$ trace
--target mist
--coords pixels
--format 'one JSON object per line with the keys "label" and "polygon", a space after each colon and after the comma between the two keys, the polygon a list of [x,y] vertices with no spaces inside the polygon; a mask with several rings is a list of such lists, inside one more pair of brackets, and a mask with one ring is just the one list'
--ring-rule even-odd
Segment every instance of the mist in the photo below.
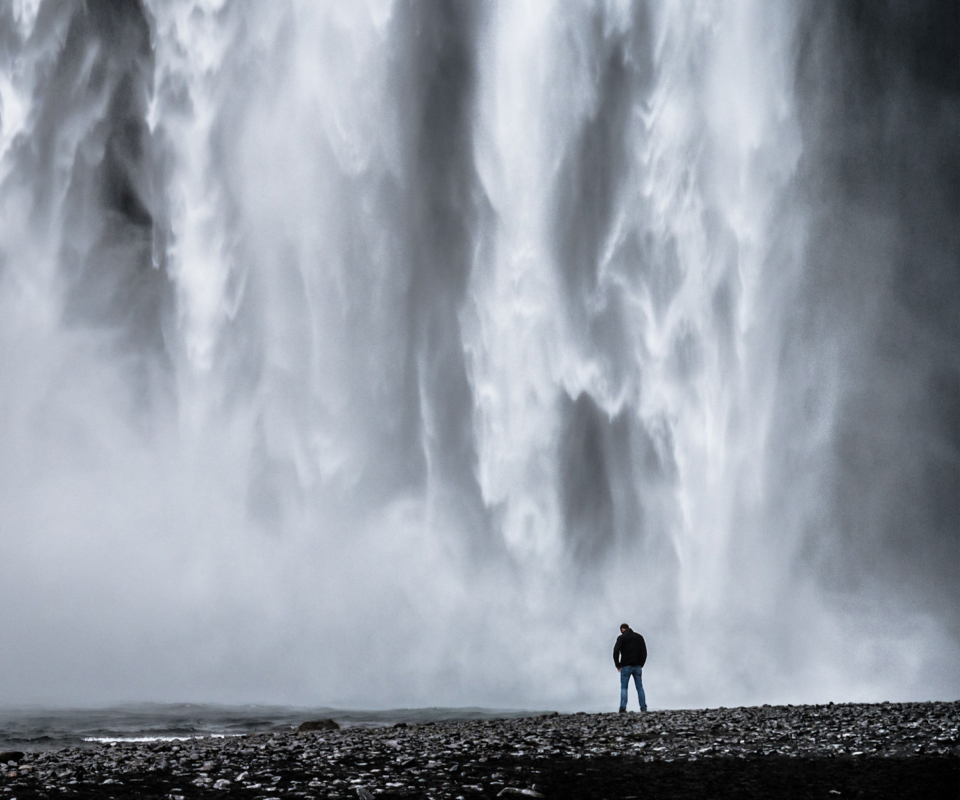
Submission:
{"label": "mist", "polygon": [[0,703],[80,705],[134,701],[258,702],[369,708],[436,706],[611,709],[617,688],[610,655],[621,621],[645,635],[650,656],[643,678],[651,708],[795,702],[956,699],[960,692],[960,10],[958,2],[480,3],[17,0],[0,6],[0,569]]}

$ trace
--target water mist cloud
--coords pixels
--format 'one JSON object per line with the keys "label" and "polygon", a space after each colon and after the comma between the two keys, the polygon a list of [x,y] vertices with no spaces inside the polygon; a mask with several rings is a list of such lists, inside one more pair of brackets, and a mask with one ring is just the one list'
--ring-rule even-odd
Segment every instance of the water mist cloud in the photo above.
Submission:
{"label": "water mist cloud", "polygon": [[0,542],[0,596],[11,646],[0,652],[0,702],[247,701],[321,704],[601,707],[613,696],[608,655],[622,618],[648,637],[651,705],[957,696],[960,436],[958,301],[960,120],[955,6],[746,2],[692,8],[658,3],[455,3],[45,2],[0,8]]}

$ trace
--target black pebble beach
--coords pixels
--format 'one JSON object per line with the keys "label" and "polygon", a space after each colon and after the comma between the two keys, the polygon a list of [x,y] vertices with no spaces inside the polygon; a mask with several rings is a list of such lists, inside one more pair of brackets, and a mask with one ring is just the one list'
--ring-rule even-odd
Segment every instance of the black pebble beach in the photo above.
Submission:
{"label": "black pebble beach", "polygon": [[960,798],[960,702],[938,703],[759,707],[618,714],[570,714],[508,719],[340,729],[161,742],[108,744],[35,753],[1,753],[0,798],[221,798],[452,798],[637,798]]}

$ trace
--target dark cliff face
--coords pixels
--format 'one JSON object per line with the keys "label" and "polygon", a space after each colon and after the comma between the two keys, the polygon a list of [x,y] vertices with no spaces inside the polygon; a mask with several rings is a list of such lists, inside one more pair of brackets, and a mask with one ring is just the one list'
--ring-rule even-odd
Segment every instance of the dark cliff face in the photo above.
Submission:
{"label": "dark cliff face", "polygon": [[158,184],[157,160],[146,119],[154,75],[149,21],[142,5],[135,0],[124,2],[42,3],[30,39],[23,43],[20,55],[35,59],[35,80],[29,133],[12,142],[14,167],[7,184],[22,187],[24,201],[30,204],[32,234],[47,245],[60,243],[56,251],[58,289],[62,296],[61,313],[63,326],[102,337],[107,352],[126,362],[125,374],[134,407],[149,413],[169,376],[169,362],[163,337],[164,318],[172,311],[172,291],[161,261],[156,263],[154,215],[163,208],[163,187]]}
{"label": "dark cliff face", "polygon": [[[827,452],[831,465],[825,476],[823,504],[831,523],[825,531],[810,530],[806,551],[832,588],[855,585],[886,594],[894,587],[926,609],[944,609],[955,636],[960,634],[960,588],[952,578],[960,565],[960,494],[960,269],[960,47],[960,6],[956,3],[873,3],[807,4],[798,39],[797,86],[805,148],[801,174],[804,199],[810,204],[809,249],[793,331],[783,357],[785,379],[823,351],[838,353],[841,375],[824,379],[843,381]],[[803,424],[804,411],[788,398],[784,424]]]}
{"label": "dark cliff face", "polygon": [[477,176],[473,157],[479,8],[469,3],[449,3],[435,7],[417,2],[399,6],[392,32],[398,52],[396,84],[402,100],[400,119],[408,170],[398,210],[410,276],[405,312],[408,329],[409,369],[418,390],[420,457],[429,463],[436,490],[480,547],[490,546],[488,523],[478,483],[472,411],[474,403],[467,373],[465,349],[458,315],[463,306],[477,248],[487,231],[490,213]]}

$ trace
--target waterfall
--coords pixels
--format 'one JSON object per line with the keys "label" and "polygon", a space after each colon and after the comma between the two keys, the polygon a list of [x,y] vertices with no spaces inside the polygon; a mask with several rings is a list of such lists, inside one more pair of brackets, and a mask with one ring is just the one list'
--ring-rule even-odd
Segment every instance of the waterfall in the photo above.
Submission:
{"label": "waterfall", "polygon": [[623,620],[646,635],[651,656],[645,677],[651,707],[835,700],[955,698],[960,685],[960,385],[960,199],[960,105],[954,11],[926,2],[911,11],[814,2],[510,2],[131,0],[125,2],[16,0],[0,9],[0,589],[7,646],[0,653],[0,702],[241,701],[387,706],[613,707],[612,644]]}

